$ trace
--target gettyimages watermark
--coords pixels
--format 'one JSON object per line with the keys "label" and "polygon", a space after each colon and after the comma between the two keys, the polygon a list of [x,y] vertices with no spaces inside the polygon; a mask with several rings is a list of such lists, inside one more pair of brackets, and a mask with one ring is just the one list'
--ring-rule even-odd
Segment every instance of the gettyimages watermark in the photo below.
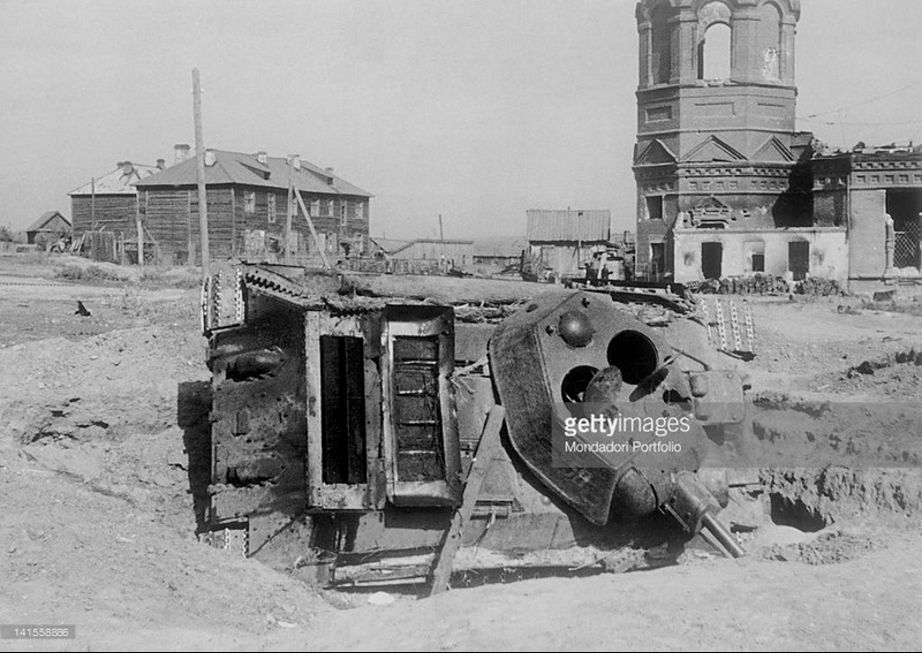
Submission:
{"label": "gettyimages watermark", "polygon": [[605,451],[618,452],[657,452],[668,453],[681,451],[682,445],[676,436],[691,432],[693,418],[687,415],[681,416],[662,416],[658,417],[599,413],[590,413],[589,416],[578,417],[571,415],[563,419],[564,452],[572,453]]}
{"label": "gettyimages watermark", "polygon": [[697,424],[691,414],[654,415],[631,414],[600,404],[560,404],[555,406],[552,433],[552,465],[556,467],[606,467],[617,466],[626,459],[638,456],[655,456],[663,458],[657,462],[657,466],[669,467],[683,459]]}
{"label": "gettyimages watermark", "polygon": [[690,402],[659,406],[664,415],[642,415],[643,406],[626,405],[624,410],[612,405],[559,403],[554,406],[551,438],[552,466],[573,468],[616,467],[633,458],[641,466],[666,469],[687,465],[693,457],[702,466],[734,468],[800,467],[901,468],[922,466],[922,402],[816,402],[797,400],[758,400],[748,404]]}

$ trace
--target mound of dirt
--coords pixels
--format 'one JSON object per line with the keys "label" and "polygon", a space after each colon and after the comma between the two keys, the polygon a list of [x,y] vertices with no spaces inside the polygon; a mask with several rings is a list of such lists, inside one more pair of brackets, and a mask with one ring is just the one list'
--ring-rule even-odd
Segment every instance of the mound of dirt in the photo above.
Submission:
{"label": "mound of dirt", "polygon": [[76,624],[80,648],[90,650],[123,646],[139,649],[154,645],[159,649],[185,650],[182,642],[190,642],[191,650],[207,648],[207,639],[243,641],[286,625],[306,624],[331,609],[308,587],[259,564],[197,543],[189,531],[183,535],[163,525],[158,514],[88,484],[39,469],[25,461],[14,462],[0,473],[0,492],[4,514],[0,529],[3,555],[0,559],[0,614],[12,622]]}
{"label": "mound of dirt", "polygon": [[825,380],[832,391],[841,394],[847,394],[859,392],[866,393],[870,392],[897,397],[914,397],[922,393],[922,351],[910,348],[863,361],[837,374],[827,374]]}
{"label": "mound of dirt", "polygon": [[922,431],[922,407],[916,401],[892,401],[819,400],[790,397],[783,394],[774,393],[757,397],[751,410],[753,439],[749,447],[748,456],[755,467],[808,467],[823,468],[833,465],[847,465],[858,468],[900,466],[922,467],[922,443],[916,435]]}
{"label": "mound of dirt", "polygon": [[761,473],[762,483],[771,496],[775,507],[792,515],[792,519],[797,519],[798,513],[802,519],[826,524],[843,520],[874,521],[905,526],[911,525],[922,511],[922,470],[915,468],[864,468],[831,467],[823,469],[804,468],[788,469],[763,469]]}
{"label": "mound of dirt", "polygon": [[11,434],[23,443],[45,440],[105,441],[138,431],[160,431],[176,423],[177,380],[203,380],[209,372],[203,366],[204,340],[193,331],[160,326],[152,326],[104,333],[74,342],[59,337],[0,349],[0,413]]}
{"label": "mound of dirt", "polygon": [[837,529],[822,533],[810,541],[784,545],[774,545],[761,551],[760,555],[763,559],[790,562],[799,562],[811,565],[835,564],[854,559],[884,546],[882,541],[866,534],[854,533]]}

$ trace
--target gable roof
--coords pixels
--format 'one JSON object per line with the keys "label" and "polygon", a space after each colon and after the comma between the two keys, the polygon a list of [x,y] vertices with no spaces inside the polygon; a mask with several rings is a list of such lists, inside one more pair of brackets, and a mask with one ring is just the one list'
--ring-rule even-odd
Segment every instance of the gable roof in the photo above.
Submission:
{"label": "gable roof", "polygon": [[[217,150],[213,150],[216,163],[205,168],[205,180],[207,185],[233,184],[287,190],[289,183],[289,167],[286,157],[267,157],[265,165],[259,162],[256,155]],[[372,197],[370,193],[309,162],[301,159],[301,171],[295,171],[295,182],[298,190],[312,193]],[[137,188],[192,186],[197,185],[196,157],[190,158],[133,184]]]}
{"label": "gable roof", "polygon": [[635,165],[659,165],[673,163],[677,161],[676,157],[664,143],[658,139],[654,139],[642,152],[638,154],[635,160]]}
{"label": "gable roof", "polygon": [[761,146],[760,146],[751,159],[755,161],[776,162],[790,162],[794,160],[794,154],[777,137],[773,135]]}
{"label": "gable roof", "polygon": [[725,161],[743,161],[747,158],[738,151],[720,139],[712,135],[690,151],[683,159],[683,161],[710,162],[714,161],[718,162]]}
{"label": "gable roof", "polygon": [[418,238],[406,241],[380,238],[372,238],[373,242],[384,252],[389,255],[394,255],[404,251],[417,244],[459,245],[473,245],[474,240],[452,239],[422,238]]}
{"label": "gable roof", "polygon": [[488,237],[475,239],[473,246],[473,255],[477,257],[502,258],[509,258],[521,256],[522,251],[528,248],[528,242],[523,238],[515,236],[509,237]]}
{"label": "gable roof", "polygon": [[697,210],[708,210],[731,211],[730,207],[728,206],[713,195],[711,195],[696,204],[694,208]]}
{"label": "gable roof", "polygon": [[369,240],[373,245],[378,247],[382,252],[389,253],[402,248],[410,241],[403,239],[395,239],[382,237],[370,236]]}
{"label": "gable roof", "polygon": [[69,196],[82,195],[90,195],[94,193],[98,195],[117,194],[135,194],[136,190],[131,184],[160,172],[160,168],[154,166],[124,162],[115,169],[69,192]]}
{"label": "gable roof", "polygon": [[64,221],[69,227],[72,223],[58,211],[49,211],[44,213],[25,230],[27,232],[42,231],[46,225],[57,217]]}
{"label": "gable roof", "polygon": [[611,219],[609,210],[544,210],[535,209],[526,211],[527,218],[526,237],[530,242],[541,241],[547,242],[558,241],[569,241],[608,242],[610,235],[610,225]]}

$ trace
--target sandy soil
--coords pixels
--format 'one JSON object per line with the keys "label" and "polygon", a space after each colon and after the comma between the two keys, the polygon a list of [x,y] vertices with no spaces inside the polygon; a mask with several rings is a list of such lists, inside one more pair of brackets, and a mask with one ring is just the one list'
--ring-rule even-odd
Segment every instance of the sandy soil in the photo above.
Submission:
{"label": "sandy soil", "polygon": [[[911,649],[921,641],[922,565],[919,561],[922,485],[914,459],[899,469],[827,470],[818,484],[819,469],[763,470],[766,487],[828,524],[815,534],[780,525],[761,529],[743,561],[722,560],[692,548],[679,566],[639,573],[578,578],[552,578],[453,591],[431,600],[395,595],[391,605],[369,605],[367,594],[318,593],[292,578],[195,542],[188,437],[181,427],[176,388],[208,379],[198,327],[198,290],[143,283],[137,278],[95,286],[66,283],[55,277],[56,260],[28,261],[0,258],[0,587],[0,623],[76,623],[77,641],[36,643],[0,641],[0,650],[19,648],[75,650],[146,649],[372,650],[707,649]],[[861,400],[884,407],[864,415],[881,456],[915,455],[917,433],[892,433],[883,427],[893,405],[912,406],[918,398],[921,365],[906,353],[922,351],[922,318],[881,311],[841,312],[841,300],[801,301],[767,298],[753,301],[760,355],[746,366],[756,395],[776,409],[771,419],[815,414],[817,404]],[[811,430],[797,427],[783,433],[796,444]],[[79,298],[92,313],[88,318],[73,314]],[[866,436],[845,431],[852,448]],[[762,434],[773,432],[767,417]]]}

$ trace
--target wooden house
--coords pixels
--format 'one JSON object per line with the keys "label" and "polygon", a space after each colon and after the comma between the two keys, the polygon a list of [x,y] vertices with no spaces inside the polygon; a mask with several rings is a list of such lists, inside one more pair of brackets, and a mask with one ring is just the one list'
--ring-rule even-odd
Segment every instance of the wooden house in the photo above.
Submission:
{"label": "wooden house", "polygon": [[[320,243],[313,241],[304,213],[299,209],[292,222],[293,250],[307,257],[322,248],[327,254],[338,256],[354,255],[367,250],[370,193],[334,175],[331,168],[322,168],[294,156],[284,158],[268,156],[265,152],[250,154],[209,149],[204,156],[210,250],[212,258],[270,259],[284,251],[289,186],[293,183],[312,219]],[[139,198],[139,210],[144,228],[165,260],[177,263],[186,262],[191,252],[198,257],[199,227],[196,160],[189,158],[156,174],[134,182]]]}
{"label": "wooden house", "polygon": [[93,179],[70,192],[74,237],[79,238],[89,231],[108,231],[113,233],[119,238],[131,238],[136,232],[136,216],[138,208],[137,191],[131,184],[162,171],[165,162],[161,159],[156,166],[137,164],[127,161],[119,161],[115,169]]}
{"label": "wooden house", "polygon": [[71,231],[71,223],[59,211],[48,211],[43,214],[26,229],[27,240],[28,244],[44,245],[48,243],[52,243],[63,237],[69,235]]}

